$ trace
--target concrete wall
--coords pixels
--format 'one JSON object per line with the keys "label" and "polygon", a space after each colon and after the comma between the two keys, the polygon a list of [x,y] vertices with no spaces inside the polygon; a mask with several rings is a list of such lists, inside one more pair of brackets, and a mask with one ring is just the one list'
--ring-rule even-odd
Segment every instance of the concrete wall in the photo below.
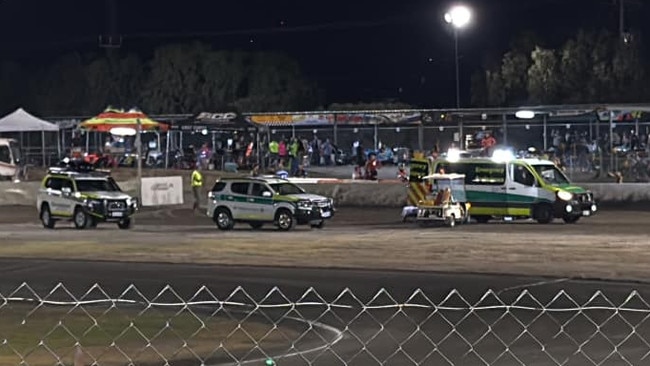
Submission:
{"label": "concrete wall", "polygon": [[[341,183],[328,183],[322,184],[304,183],[300,184],[309,192],[334,198],[336,206],[360,206],[401,207],[405,204],[406,194],[406,189],[403,184],[393,183],[373,183],[369,182],[351,183],[345,182]],[[650,184],[632,183],[615,184],[607,183],[585,183],[579,185],[591,190],[599,203],[622,205],[628,204],[647,205],[650,209]],[[35,205],[39,183],[33,182],[14,183],[10,182],[0,182],[0,205]],[[136,182],[132,180],[119,183],[122,188],[131,194],[135,194]],[[193,199],[190,188],[185,181],[184,194],[185,203],[191,203]]]}

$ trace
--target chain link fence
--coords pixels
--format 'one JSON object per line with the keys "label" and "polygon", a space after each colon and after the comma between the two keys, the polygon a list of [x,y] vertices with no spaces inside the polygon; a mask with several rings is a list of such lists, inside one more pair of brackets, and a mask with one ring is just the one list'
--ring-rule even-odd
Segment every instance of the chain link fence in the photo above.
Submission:
{"label": "chain link fence", "polygon": [[205,287],[186,294],[168,286],[157,292],[143,291],[132,285],[114,296],[97,284],[77,294],[60,284],[48,290],[24,284],[11,291],[0,293],[0,364],[5,365],[265,365],[636,365],[649,365],[650,305],[635,291],[623,297],[601,293],[573,295],[563,291],[550,295],[533,295],[530,291],[500,293],[488,291],[471,300],[455,289],[437,299],[418,289],[403,298],[396,298],[389,291],[381,290],[369,296],[358,297],[349,289],[324,297],[314,287],[302,292],[273,289],[261,292],[237,288],[225,294],[218,294]]}

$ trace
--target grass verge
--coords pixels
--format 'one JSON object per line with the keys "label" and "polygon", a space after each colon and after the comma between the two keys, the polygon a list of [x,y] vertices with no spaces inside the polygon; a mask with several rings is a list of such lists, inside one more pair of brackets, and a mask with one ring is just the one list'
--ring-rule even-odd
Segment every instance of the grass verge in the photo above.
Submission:
{"label": "grass verge", "polygon": [[193,360],[197,363],[214,361],[226,358],[226,351],[234,355],[241,355],[259,345],[265,349],[280,347],[288,343],[287,339],[296,339],[299,335],[297,331],[288,328],[274,329],[273,324],[266,324],[248,319],[242,322],[227,316],[211,316],[207,313],[189,308],[160,309],[143,307],[103,306],[78,307],[41,305],[22,303],[0,303],[0,365],[16,365],[25,363],[31,366],[52,365],[58,362],[71,366],[78,344],[82,347],[84,364],[119,365],[129,364],[146,365],[162,364],[166,361]]}

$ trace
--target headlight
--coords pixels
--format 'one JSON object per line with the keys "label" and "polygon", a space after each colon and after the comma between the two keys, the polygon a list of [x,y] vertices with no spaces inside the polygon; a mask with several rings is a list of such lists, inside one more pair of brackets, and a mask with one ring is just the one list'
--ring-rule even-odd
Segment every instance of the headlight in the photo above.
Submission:
{"label": "headlight", "polygon": [[84,201],[87,206],[91,208],[92,208],[96,207],[101,206],[102,202],[97,200],[88,200],[88,199]]}
{"label": "headlight", "polygon": [[312,208],[312,204],[311,201],[298,201],[297,206],[300,209],[310,209]]}
{"label": "headlight", "polygon": [[572,200],[573,196],[573,194],[569,192],[560,190],[562,191],[560,191],[557,192],[557,197],[562,200],[564,201],[568,201]]}

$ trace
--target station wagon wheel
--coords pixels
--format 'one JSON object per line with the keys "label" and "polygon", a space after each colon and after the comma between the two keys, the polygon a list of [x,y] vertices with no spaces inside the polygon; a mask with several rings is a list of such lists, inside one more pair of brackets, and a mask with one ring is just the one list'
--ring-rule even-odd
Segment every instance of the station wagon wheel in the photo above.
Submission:
{"label": "station wagon wheel", "polygon": [[217,226],[221,230],[231,230],[234,226],[234,222],[231,214],[228,209],[222,208],[216,208],[214,215],[214,220]]}
{"label": "station wagon wheel", "polygon": [[82,230],[80,229],[85,229],[90,227],[91,225],[91,219],[87,213],[80,207],[77,207],[74,212],[73,221],[76,228]]}
{"label": "station wagon wheel", "polygon": [[41,209],[41,211],[40,215],[41,221],[44,227],[49,229],[53,229],[55,225],[55,220],[52,218],[49,206],[50,205],[44,204]]}
{"label": "station wagon wheel", "polygon": [[287,209],[280,209],[276,214],[276,224],[280,230],[284,231],[288,231],[294,228],[295,224],[295,219],[293,214]]}

